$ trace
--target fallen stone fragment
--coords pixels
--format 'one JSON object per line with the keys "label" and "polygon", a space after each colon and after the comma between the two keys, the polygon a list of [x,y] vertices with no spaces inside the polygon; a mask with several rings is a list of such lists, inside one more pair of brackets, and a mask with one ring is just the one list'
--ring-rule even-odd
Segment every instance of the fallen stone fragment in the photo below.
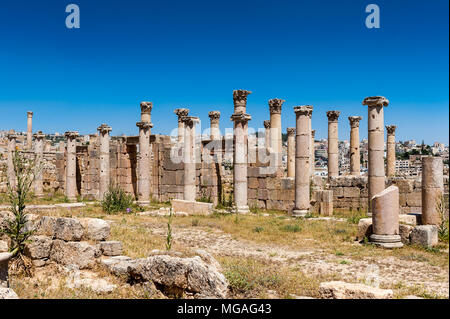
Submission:
{"label": "fallen stone fragment", "polygon": [[50,259],[60,264],[65,265],[75,265],[82,269],[88,268],[92,267],[95,263],[95,257],[97,254],[97,250],[93,246],[86,242],[65,242],[61,240],[54,240],[53,243],[50,255]]}
{"label": "fallen stone fragment", "polygon": [[81,224],[77,219],[71,218],[57,218],[55,228],[55,238],[67,241],[77,241],[81,240],[83,233],[83,228]]}
{"label": "fallen stone fragment", "polygon": [[51,238],[46,236],[39,235],[37,236],[31,236],[29,239],[30,242],[25,245],[25,249],[24,251],[25,255],[31,258],[32,259],[38,259],[49,258],[52,244],[52,240]]}
{"label": "fallen stone fragment", "polygon": [[100,242],[100,247],[101,253],[105,256],[117,256],[121,255],[123,250],[123,246],[122,242],[118,241],[103,241],[105,242]]}
{"label": "fallen stone fragment", "polygon": [[410,236],[410,240],[411,244],[415,244],[420,245],[424,247],[431,247],[437,244],[438,244],[438,230],[436,226],[432,225],[421,225],[414,227],[414,228],[411,232]]}
{"label": "fallen stone fragment", "polygon": [[19,299],[18,295],[10,288],[6,288],[0,287],[0,299]]}
{"label": "fallen stone fragment", "polygon": [[323,299],[389,299],[393,298],[393,291],[389,289],[382,289],[362,284],[349,283],[340,281],[333,281],[329,282],[324,282],[320,284],[319,291],[320,294]]}
{"label": "fallen stone fragment", "polygon": [[84,230],[83,238],[87,240],[102,241],[108,239],[110,235],[110,226],[108,222],[101,219],[93,218],[83,218],[79,220]]}

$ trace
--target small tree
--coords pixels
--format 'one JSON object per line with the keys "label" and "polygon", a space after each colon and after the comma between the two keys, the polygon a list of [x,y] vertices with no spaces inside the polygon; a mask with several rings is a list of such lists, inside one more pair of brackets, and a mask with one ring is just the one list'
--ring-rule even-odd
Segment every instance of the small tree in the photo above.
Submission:
{"label": "small tree", "polygon": [[166,250],[169,251],[171,250],[172,246],[173,237],[172,236],[172,228],[173,212],[172,208],[170,208],[169,216],[167,226],[168,230],[167,228],[166,243]]}
{"label": "small tree", "polygon": [[436,209],[440,216],[440,221],[441,219],[440,225],[438,225],[438,235],[440,240],[445,242],[448,241],[449,237],[449,231],[448,220],[446,220],[446,210],[445,199],[443,195],[441,195],[436,202]]}

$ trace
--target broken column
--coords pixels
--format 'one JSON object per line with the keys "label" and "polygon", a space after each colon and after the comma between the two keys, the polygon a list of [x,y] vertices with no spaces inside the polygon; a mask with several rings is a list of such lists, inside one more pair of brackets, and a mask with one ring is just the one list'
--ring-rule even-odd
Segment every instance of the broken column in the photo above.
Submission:
{"label": "broken column", "polygon": [[141,110],[141,121],[136,123],[136,125],[139,129],[139,148],[138,163],[137,186],[137,198],[139,204],[149,204],[150,200],[150,141],[151,129],[153,125],[151,122],[151,118],[152,102],[141,102],[140,106]]}
{"label": "broken column", "polygon": [[288,143],[287,150],[287,177],[295,177],[295,128],[291,127],[287,129],[287,145]]}
{"label": "broken column", "polygon": [[313,176],[315,172],[315,130],[311,130],[311,147],[310,151],[311,153],[310,158],[311,176]]}
{"label": "broken column", "polygon": [[110,135],[111,127],[106,124],[101,124],[97,129],[99,132],[99,139],[100,143],[99,148],[99,192],[98,199],[103,201],[104,195],[108,189],[110,182]]}
{"label": "broken column", "polygon": [[403,246],[399,232],[399,189],[395,186],[390,186],[379,193],[373,196],[371,201],[372,207],[372,229],[373,233],[370,237],[370,243],[386,248],[398,248]]}
{"label": "broken column", "polygon": [[391,177],[395,176],[395,153],[396,149],[395,144],[395,134],[396,126],[394,125],[389,125],[391,126],[386,126],[387,134],[387,149],[386,158],[387,156],[386,173],[387,177]]}
{"label": "broken column", "polygon": [[370,202],[371,198],[385,189],[385,179],[384,156],[384,107],[388,106],[389,102],[387,99],[381,96],[366,97],[362,103],[362,104],[368,106],[368,184],[368,193],[369,203],[368,208],[370,213],[372,206]]}
{"label": "broken column", "polygon": [[179,109],[175,109],[174,113],[178,116],[178,142],[181,143],[184,141],[184,124],[182,120],[182,118],[188,116],[189,112],[189,109],[183,108],[177,108]]}
{"label": "broken column", "polygon": [[32,148],[32,121],[33,113],[32,111],[28,111],[27,114],[27,141],[26,143],[27,147],[25,147],[29,150],[33,149]]}
{"label": "broken column", "polygon": [[359,124],[362,117],[360,116],[349,116],[348,118],[350,123],[351,128],[350,133],[350,174],[356,176],[360,176],[360,147],[359,128]]}
{"label": "broken column", "polygon": [[184,125],[184,134],[185,132],[184,141],[184,200],[189,201],[195,201],[196,193],[196,168],[195,135],[195,126],[199,121],[198,117],[187,116],[182,118]]}
{"label": "broken column", "polygon": [[427,156],[422,158],[422,211],[421,220],[423,225],[441,225],[441,212],[444,208],[443,203],[443,198],[442,198],[444,189],[443,180],[443,162],[441,157]]}
{"label": "broken column", "polygon": [[34,191],[34,195],[39,198],[43,196],[43,161],[44,143],[45,135],[40,131],[34,135],[35,141],[35,168]]}
{"label": "broken column", "polygon": [[305,105],[303,106],[296,106],[294,109],[296,116],[296,125],[295,170],[295,204],[292,215],[295,217],[303,217],[308,213],[310,206],[310,155],[311,133],[308,122],[309,122],[310,113],[312,113],[312,107]]}
{"label": "broken column", "polygon": [[339,161],[338,140],[338,119],[341,111],[327,111],[328,123],[328,178],[335,177],[339,176]]}
{"label": "broken column", "polygon": [[69,201],[77,201],[77,195],[76,172],[76,139],[78,136],[78,132],[74,131],[69,131],[64,133],[67,140],[67,147],[66,170],[66,196]]}
{"label": "broken column", "polygon": [[220,139],[221,136],[220,131],[220,124],[219,126],[220,120],[220,112],[218,111],[210,111],[208,114],[208,115],[210,119],[210,136],[211,140],[216,140]]}
{"label": "broken column", "polygon": [[266,149],[270,147],[270,120],[266,120],[263,122],[265,129],[265,145]]}
{"label": "broken column", "polygon": [[275,164],[277,168],[281,168],[282,164],[282,142],[281,119],[281,114],[282,104],[286,101],[281,99],[269,99],[270,119],[270,146],[275,155]]}
{"label": "broken column", "polygon": [[248,156],[247,152],[248,148],[247,142],[248,138],[247,136],[248,132],[248,121],[251,120],[251,116],[246,112],[247,97],[252,91],[240,90],[233,91],[234,113],[231,117],[231,121],[234,121],[234,152],[233,156],[234,168],[233,176],[234,188],[234,201],[236,212],[244,214],[249,212],[247,192],[247,163]]}
{"label": "broken column", "polygon": [[16,135],[14,130],[10,130],[7,136],[8,138],[8,148],[7,169],[7,177],[11,188],[14,189],[16,185],[16,177],[14,169],[14,165],[13,160],[16,149],[16,141],[17,135]]}

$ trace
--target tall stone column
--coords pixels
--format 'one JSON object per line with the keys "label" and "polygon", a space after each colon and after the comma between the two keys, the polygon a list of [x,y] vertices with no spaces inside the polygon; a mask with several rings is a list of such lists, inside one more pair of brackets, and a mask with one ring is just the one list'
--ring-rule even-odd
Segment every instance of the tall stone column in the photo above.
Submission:
{"label": "tall stone column", "polygon": [[310,161],[311,161],[310,165],[311,169],[311,176],[313,176],[315,172],[315,130],[311,130],[311,147],[310,145],[311,150]]}
{"label": "tall stone column", "polygon": [[421,216],[422,224],[427,225],[440,225],[441,221],[440,213],[438,210],[438,206],[441,202],[444,190],[443,181],[443,162],[441,157],[428,156],[426,157],[422,157],[422,214]]}
{"label": "tall stone column", "polygon": [[189,113],[189,109],[183,108],[177,108],[179,109],[175,109],[174,113],[178,116],[178,142],[181,143],[184,141],[184,134],[185,136],[184,129],[184,123],[182,120],[183,117],[187,117]]}
{"label": "tall stone column", "polygon": [[16,141],[17,135],[16,135],[14,130],[10,130],[7,136],[8,138],[8,147],[7,168],[7,177],[10,185],[13,190],[16,186],[16,178],[15,174],[13,161],[14,155],[16,148]]}
{"label": "tall stone column", "polygon": [[281,112],[282,106],[285,100],[279,99],[269,99],[270,121],[270,146],[275,154],[275,164],[277,168],[281,168],[282,164],[282,142],[281,119]]}
{"label": "tall stone column", "polygon": [[395,134],[396,126],[394,125],[389,125],[391,126],[386,126],[387,134],[387,151],[386,158],[387,156],[386,173],[387,177],[390,177],[395,176],[395,158],[396,158],[395,154],[396,150],[395,141]]}
{"label": "tall stone column", "polygon": [[371,200],[376,194],[382,192],[385,188],[385,179],[384,156],[384,107],[388,106],[389,102],[387,99],[381,96],[366,97],[362,103],[362,104],[368,106],[368,193],[369,203],[368,207],[370,211],[372,207]]}
{"label": "tall stone column", "polygon": [[220,139],[221,135],[220,130],[220,124],[219,126],[220,120],[220,112],[218,111],[210,111],[208,114],[208,115],[210,119],[210,136],[211,140],[216,140]]}
{"label": "tall stone column", "polygon": [[247,190],[247,183],[248,147],[247,143],[248,139],[248,121],[251,120],[251,116],[246,112],[247,97],[252,91],[240,90],[233,91],[234,109],[234,113],[231,117],[231,119],[234,123],[234,152],[233,156],[234,168],[233,176],[234,188],[234,201],[236,212],[244,214],[249,212]]}
{"label": "tall stone column", "polygon": [[64,133],[67,140],[67,147],[66,170],[66,196],[69,201],[76,201],[77,197],[76,172],[76,139],[78,136],[78,132],[74,131],[69,131]]}
{"label": "tall stone column", "polygon": [[348,118],[350,123],[351,128],[350,133],[350,174],[356,176],[360,176],[360,147],[359,128],[359,124],[362,117],[360,116],[349,116]]}
{"label": "tall stone column", "polygon": [[199,121],[198,117],[187,116],[182,118],[184,125],[184,134],[185,132],[184,141],[184,200],[191,201],[195,201],[196,193],[196,167],[195,134],[195,126]]}
{"label": "tall stone column", "polygon": [[306,105],[302,106],[297,106],[293,108],[296,115],[296,125],[295,170],[295,204],[292,215],[295,217],[302,217],[306,215],[310,208],[310,155],[311,133],[309,126],[309,118],[312,112],[312,107]]}
{"label": "tall stone column", "polygon": [[327,111],[328,123],[328,178],[335,177],[339,176],[339,160],[338,139],[338,119],[341,111]]}
{"label": "tall stone column", "polygon": [[287,177],[295,177],[295,128],[291,127],[287,129],[287,145],[288,143],[287,150]]}
{"label": "tall stone column", "polygon": [[43,196],[43,166],[42,168],[43,162],[44,143],[45,135],[40,131],[34,135],[35,141],[35,166],[36,172],[35,170],[34,189],[34,195],[39,198]]}
{"label": "tall stone column", "polygon": [[65,152],[65,145],[64,141],[60,141],[59,144],[58,148],[58,152],[63,153]]}
{"label": "tall stone column", "polygon": [[100,141],[99,150],[100,155],[99,168],[99,192],[98,199],[103,201],[104,195],[108,189],[110,182],[110,135],[111,127],[106,124],[101,124],[97,129],[99,133],[99,143]]}
{"label": "tall stone column", "polygon": [[32,111],[28,111],[27,114],[27,141],[26,146],[27,144],[27,149],[30,150],[32,149],[32,121],[33,113]]}
{"label": "tall stone column", "polygon": [[265,145],[266,149],[270,147],[270,137],[271,139],[270,132],[270,120],[266,120],[263,122],[265,129]]}
{"label": "tall stone column", "polygon": [[140,106],[141,110],[141,121],[136,123],[136,125],[139,129],[139,153],[138,157],[137,196],[139,204],[150,204],[150,142],[151,128],[154,126],[151,122],[151,111],[153,106],[152,102],[141,102]]}

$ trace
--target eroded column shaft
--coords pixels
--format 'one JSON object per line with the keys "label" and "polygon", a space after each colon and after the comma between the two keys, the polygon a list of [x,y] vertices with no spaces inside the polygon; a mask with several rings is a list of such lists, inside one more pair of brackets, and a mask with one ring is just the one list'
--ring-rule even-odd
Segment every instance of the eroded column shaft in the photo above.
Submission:
{"label": "eroded column shaft", "polygon": [[196,117],[183,117],[182,119],[184,123],[184,130],[185,134],[184,139],[184,200],[191,201],[195,201],[196,195],[196,168],[195,135],[195,124],[200,120]]}
{"label": "eroded column shaft", "polygon": [[99,133],[99,143],[100,141],[99,149],[100,153],[99,170],[99,192],[98,199],[103,201],[104,195],[108,189],[110,182],[110,135],[111,127],[103,123],[98,129]]}
{"label": "eroded column shaft", "polygon": [[153,125],[151,122],[151,111],[153,106],[151,102],[141,102],[140,106],[141,108],[141,121],[136,124],[139,129],[139,148],[138,163],[137,186],[137,192],[138,202],[142,204],[149,203],[150,199],[150,158],[151,154],[150,145],[150,141],[151,129]]}
{"label": "eroded column shaft", "polygon": [[422,214],[421,216],[422,224],[427,225],[440,225],[442,218],[444,208],[443,201],[443,193],[444,189],[443,182],[443,162],[441,157],[428,156],[422,158]]}
{"label": "eroded column shaft", "polygon": [[396,126],[390,125],[392,126],[386,126],[387,132],[387,150],[386,155],[387,159],[386,164],[386,175],[389,177],[395,176],[395,132]]}
{"label": "eroded column shaft", "polygon": [[349,118],[351,128],[350,133],[350,174],[356,176],[360,176],[360,149],[359,126],[359,121],[363,118],[359,116],[353,116]]}
{"label": "eroded column shaft", "polygon": [[338,139],[338,119],[340,112],[338,111],[327,111],[328,121],[328,176],[329,178],[333,177],[337,177],[339,174],[339,162]]}
{"label": "eroded column shaft", "polygon": [[33,136],[35,136],[35,168],[34,191],[34,195],[37,197],[42,197],[43,195],[43,161],[44,143],[45,135],[41,133],[43,132],[39,132]]}
{"label": "eroded column shaft", "polygon": [[288,143],[287,150],[287,177],[295,177],[295,128],[287,128],[287,145]]}
{"label": "eroded column shaft", "polygon": [[27,144],[27,149],[30,150],[32,149],[32,122],[33,112],[29,111],[27,113],[27,141],[26,146]]}
{"label": "eroded column shaft", "polygon": [[79,133],[75,132],[66,132],[65,135],[67,139],[67,147],[66,170],[66,196],[69,201],[76,201],[78,192],[77,193],[76,176],[76,139]]}

